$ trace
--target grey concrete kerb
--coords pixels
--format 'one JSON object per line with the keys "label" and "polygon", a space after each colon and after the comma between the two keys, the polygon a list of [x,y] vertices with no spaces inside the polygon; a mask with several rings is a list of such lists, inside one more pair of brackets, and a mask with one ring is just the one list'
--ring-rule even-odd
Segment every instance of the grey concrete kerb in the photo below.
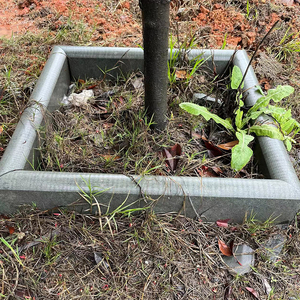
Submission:
{"label": "grey concrete kerb", "polygon": [[[0,163],[0,213],[8,214],[17,211],[21,205],[35,203],[41,209],[68,206],[79,211],[88,207],[80,197],[78,186],[87,190],[84,180],[99,190],[107,190],[96,198],[104,209],[109,206],[112,211],[126,199],[126,205],[133,203],[133,207],[142,207],[151,205],[157,213],[180,212],[190,217],[196,217],[195,211],[205,219],[211,221],[229,218],[235,222],[242,222],[246,213],[254,213],[259,220],[265,220],[272,216],[278,216],[277,222],[284,222],[292,219],[300,207],[300,185],[282,141],[261,137],[257,139],[257,155],[268,179],[201,178],[189,177],[135,176],[134,180],[124,175],[33,171],[30,163],[34,162],[37,135],[36,130],[42,122],[44,109],[51,111],[58,108],[63,97],[66,93],[71,80],[79,78],[96,78],[102,76],[102,70],[112,69],[118,61],[122,61],[119,70],[125,73],[138,69],[143,69],[143,50],[133,48],[109,48],[87,47],[55,46],[30,98],[32,105],[25,110]],[[212,56],[217,71],[222,72],[235,51],[228,50],[192,50],[189,54],[190,59],[202,53],[210,66]],[[253,105],[260,96],[254,87],[259,84],[251,67],[245,79],[245,89],[248,95],[246,101],[248,105]],[[238,51],[235,55],[233,61],[244,72],[249,61],[245,51]],[[113,73],[119,72],[114,68]]]}

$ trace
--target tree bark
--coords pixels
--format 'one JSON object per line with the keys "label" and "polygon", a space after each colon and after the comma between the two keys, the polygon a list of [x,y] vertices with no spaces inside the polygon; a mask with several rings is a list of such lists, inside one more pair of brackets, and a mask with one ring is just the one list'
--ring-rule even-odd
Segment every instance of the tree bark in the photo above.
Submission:
{"label": "tree bark", "polygon": [[168,59],[168,44],[169,22],[170,0],[140,0],[140,6],[142,10],[143,32],[144,60],[144,74],[145,96],[145,108],[149,118],[153,117],[154,124],[153,128],[161,130],[165,128],[167,121],[167,98],[168,76],[168,67],[167,63]]}

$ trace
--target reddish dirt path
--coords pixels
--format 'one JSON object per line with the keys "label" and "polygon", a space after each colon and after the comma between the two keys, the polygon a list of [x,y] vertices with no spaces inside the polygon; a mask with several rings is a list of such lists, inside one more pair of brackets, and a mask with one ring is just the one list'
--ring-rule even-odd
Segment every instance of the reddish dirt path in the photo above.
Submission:
{"label": "reddish dirt path", "polygon": [[[17,5],[14,0],[0,0],[0,8],[2,12],[0,18],[0,36],[10,37],[13,34],[21,34],[27,31],[39,32],[43,28],[47,27],[53,30],[59,29],[69,18],[73,21],[82,21],[87,26],[95,30],[91,41],[106,40],[108,35],[110,39],[123,36],[133,36],[141,33],[141,25],[134,21],[132,15],[130,2],[126,1],[111,1],[105,4],[96,0],[82,0],[78,1],[70,0],[55,0],[51,1],[33,0],[25,0],[19,1]],[[133,42],[130,38],[123,45],[128,46]]]}
{"label": "reddish dirt path", "polygon": [[[16,4],[16,0],[0,0],[0,36],[8,37],[28,31],[38,32],[43,28],[47,27],[54,31],[64,24],[68,18],[72,20],[81,20],[94,31],[90,41],[101,42],[107,46],[113,46],[121,41],[124,46],[137,46],[141,41],[141,22],[139,18],[138,0],[111,0],[107,1],[89,0],[54,0],[50,1],[38,0],[19,0]],[[251,11],[247,16],[246,2],[236,1],[229,6],[225,1],[198,1],[172,0],[171,4],[172,8],[171,12],[173,21],[178,22],[184,33],[188,28],[194,32],[207,29],[211,39],[202,45],[208,47],[221,47],[226,33],[227,48],[248,48],[255,44],[255,40],[267,32],[276,20],[288,20],[288,24],[294,32],[300,32],[300,11],[299,0],[249,0]],[[271,5],[277,9],[270,9]],[[253,15],[255,9],[257,16]]]}

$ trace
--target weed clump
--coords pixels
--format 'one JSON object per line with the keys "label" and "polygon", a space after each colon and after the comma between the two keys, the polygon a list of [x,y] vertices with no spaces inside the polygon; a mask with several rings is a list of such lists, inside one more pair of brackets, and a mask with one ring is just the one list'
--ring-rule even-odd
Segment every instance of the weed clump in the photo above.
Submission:
{"label": "weed clump", "polygon": [[[76,93],[92,89],[94,96],[83,104],[68,104],[50,114],[46,114],[44,126],[39,129],[40,144],[39,151],[41,155],[40,166],[41,170],[99,173],[110,173],[132,175],[161,175],[225,177],[232,177],[237,175],[230,167],[230,147],[217,148],[217,145],[222,145],[232,141],[232,137],[229,132],[219,130],[211,123],[195,117],[190,117],[179,108],[179,103],[192,97],[199,92],[210,94],[214,93],[215,84],[210,76],[200,69],[198,59],[193,67],[184,64],[179,68],[173,65],[169,64],[171,77],[168,94],[169,111],[167,128],[163,131],[151,131],[152,120],[144,113],[143,100],[143,74],[139,72],[126,77],[120,78],[115,81],[93,80],[85,81],[81,80],[76,83]],[[257,178],[252,161],[248,168],[239,173],[238,177]],[[216,106],[214,102],[210,105]]]}

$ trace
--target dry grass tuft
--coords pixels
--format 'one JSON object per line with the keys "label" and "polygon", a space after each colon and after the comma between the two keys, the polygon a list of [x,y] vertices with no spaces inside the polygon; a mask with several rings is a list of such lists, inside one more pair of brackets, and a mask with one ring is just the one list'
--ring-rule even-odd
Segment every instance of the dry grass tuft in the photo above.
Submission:
{"label": "dry grass tuft", "polygon": [[[146,211],[138,216],[118,216],[109,222],[107,217],[102,216],[102,230],[98,217],[77,214],[73,212],[53,214],[31,210],[8,218],[2,215],[1,224],[2,237],[10,246],[0,243],[2,296],[7,299],[79,299],[252,299],[246,287],[250,287],[257,291],[262,299],[298,299],[299,293],[299,261],[300,237],[297,222],[285,228],[275,226],[270,222],[260,224],[253,219],[249,220],[243,225],[230,224],[228,228],[222,228],[213,223],[207,223],[182,216],[164,215],[158,216]],[[244,276],[230,275],[223,262],[218,246],[219,239],[226,242],[233,240],[236,245],[246,243],[255,250],[255,264],[252,271]],[[268,261],[261,246],[273,234],[281,234],[287,237],[284,249],[275,263]],[[265,290],[268,283],[272,287],[268,297]]]}

